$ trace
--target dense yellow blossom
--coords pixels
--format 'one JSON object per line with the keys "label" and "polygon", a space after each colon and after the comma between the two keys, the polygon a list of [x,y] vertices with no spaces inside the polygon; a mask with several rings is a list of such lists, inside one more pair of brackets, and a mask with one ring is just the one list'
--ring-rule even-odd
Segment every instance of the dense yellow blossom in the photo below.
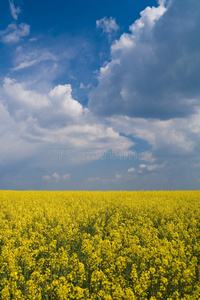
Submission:
{"label": "dense yellow blossom", "polygon": [[200,299],[200,191],[153,192],[28,192],[0,191],[0,300],[20,299],[41,300],[46,299],[65,300],[70,299],[101,300],[188,300]]}

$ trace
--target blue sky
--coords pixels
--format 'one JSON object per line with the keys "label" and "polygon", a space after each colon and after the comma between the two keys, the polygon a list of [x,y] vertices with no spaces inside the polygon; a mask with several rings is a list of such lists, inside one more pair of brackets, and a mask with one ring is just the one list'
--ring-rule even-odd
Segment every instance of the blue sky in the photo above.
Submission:
{"label": "blue sky", "polygon": [[123,1],[88,0],[84,1],[44,0],[2,0],[0,4],[0,133],[1,140],[0,155],[0,189],[35,190],[179,190],[199,189],[200,183],[200,52],[200,2],[195,0]]}

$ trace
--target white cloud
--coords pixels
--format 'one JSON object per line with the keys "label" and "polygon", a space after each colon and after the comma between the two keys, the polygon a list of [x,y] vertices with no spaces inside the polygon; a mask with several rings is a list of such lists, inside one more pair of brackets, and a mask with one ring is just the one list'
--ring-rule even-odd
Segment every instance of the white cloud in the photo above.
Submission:
{"label": "white cloud", "polygon": [[127,135],[131,135],[137,138],[147,141],[152,147],[152,153],[146,152],[145,151],[143,159],[152,163],[155,161],[155,152],[159,152],[168,153],[168,155],[176,154],[183,155],[187,153],[192,153],[198,143],[197,135],[200,129],[200,124],[198,120],[199,116],[198,110],[197,113],[187,118],[175,118],[171,120],[164,121],[162,120],[152,119],[132,118],[124,117],[112,118],[111,123],[115,130],[119,130]]}
{"label": "white cloud", "polygon": [[51,178],[51,176],[47,175],[45,175],[42,177],[44,181],[49,181]]}
{"label": "white cloud", "polygon": [[96,21],[96,27],[99,28],[103,29],[103,33],[104,32],[108,34],[112,34],[111,33],[116,31],[120,28],[119,27],[116,22],[115,18],[111,17],[109,18],[105,17],[101,19]]}
{"label": "white cloud", "polygon": [[9,1],[11,13],[12,17],[16,20],[18,19],[18,15],[20,14],[21,10],[19,7],[15,7],[13,0],[11,0]]}
{"label": "white cloud", "polygon": [[131,117],[152,118],[164,120],[179,117],[186,117],[194,113],[196,108],[199,104],[200,87],[196,79],[200,76],[199,54],[200,48],[199,42],[198,44],[200,12],[200,1],[195,1],[185,0],[181,1],[177,0],[166,6],[164,1],[160,1],[158,7],[148,7],[141,13],[141,17],[130,26],[130,33],[124,33],[111,47],[111,61],[105,66],[101,68],[98,77],[98,86],[92,90],[89,96],[89,106],[91,110],[99,115],[107,116],[118,115],[126,115]]}
{"label": "white cloud", "polygon": [[79,88],[82,89],[86,89],[87,88],[81,81],[80,86]]}
{"label": "white cloud", "polygon": [[128,169],[127,172],[135,172],[135,168],[133,167],[132,167]]}
{"label": "white cloud", "polygon": [[[63,123],[63,126],[67,124],[65,123],[70,121],[70,122],[76,118],[80,117],[84,112],[82,105],[77,101],[73,99],[71,94],[72,90],[70,85],[59,85],[50,91],[48,95],[39,93],[34,90],[27,89],[25,83],[19,83],[15,80],[9,78],[5,78],[3,87],[5,96],[7,100],[8,110],[17,118],[27,118],[31,116],[34,118],[36,118],[38,123],[42,124],[42,126],[47,126],[59,123]],[[45,116],[43,109],[45,109]]]}
{"label": "white cloud", "polygon": [[100,177],[92,177],[88,178],[88,181],[100,181],[101,180]]}
{"label": "white cloud", "polygon": [[2,38],[2,42],[7,44],[10,43],[17,43],[23,38],[29,35],[30,31],[30,25],[23,23],[17,25],[13,23],[9,25],[8,26],[4,31],[0,31],[0,35]]}
{"label": "white cloud", "polygon": [[[1,156],[8,162],[8,158],[12,155],[12,160],[20,160],[24,158],[37,156],[41,153],[39,157],[45,154],[44,165],[48,160],[52,163],[61,159],[70,164],[80,164],[88,161],[100,159],[109,149],[116,150],[118,155],[122,155],[127,152],[133,144],[128,138],[122,136],[110,126],[105,125],[93,116],[88,109],[84,109],[81,104],[72,97],[72,89],[70,85],[59,85],[55,87],[48,92],[42,94],[28,87],[24,82],[20,83],[13,79],[5,78],[3,86],[0,90],[0,100],[2,116],[1,120],[2,124],[2,130],[1,139],[3,146],[0,151]],[[118,146],[123,143],[123,148],[119,151]],[[59,149],[60,153],[54,153],[56,147]],[[13,147],[8,147],[11,143]]]}
{"label": "white cloud", "polygon": [[141,164],[139,166],[140,169],[147,169],[149,171],[153,171],[160,168],[164,167],[164,164],[160,165],[156,164],[151,165]]}
{"label": "white cloud", "polygon": [[153,165],[148,165],[147,168],[148,171],[153,171],[160,168],[164,167],[164,165],[161,165],[155,164]]}
{"label": "white cloud", "polygon": [[145,168],[148,167],[144,164],[140,164],[139,168],[140,167],[141,168]]}
{"label": "white cloud", "polygon": [[91,84],[86,85],[88,86],[84,85],[81,81],[79,88],[82,89],[87,89],[91,87]]}
{"label": "white cloud", "polygon": [[18,83],[15,79],[5,78],[4,81],[3,87],[6,95],[8,107],[11,109],[15,110],[15,112],[23,110],[24,113],[30,114],[30,109],[38,110],[49,106],[49,100],[46,95],[42,95],[33,90],[26,90],[25,85],[24,83]]}
{"label": "white cloud", "polygon": [[0,134],[1,140],[0,155],[1,161],[0,159],[0,164],[3,165],[11,164],[16,161],[25,160],[32,155],[37,152],[37,145],[25,139],[26,133],[26,127],[23,121],[16,122],[12,116],[9,113],[5,103],[0,100]]}
{"label": "white cloud", "polygon": [[166,8],[162,5],[164,4],[161,4],[157,7],[148,7],[140,13],[141,17],[141,18],[135,21],[129,28],[132,33],[132,39],[137,40],[139,40],[141,36],[141,34],[147,33],[149,34],[154,26],[157,20],[159,20],[164,13],[166,12]]}
{"label": "white cloud", "polygon": [[[45,181],[55,180],[57,181],[61,179],[61,176],[56,172],[54,173],[50,176],[51,175],[45,175],[41,178]],[[70,178],[70,174],[69,173],[64,175],[63,174],[62,179],[67,180],[71,179]]]}
{"label": "white cloud", "polygon": [[153,163],[155,161],[155,157],[154,159],[152,152],[148,151],[144,151],[141,153],[140,160],[145,160],[147,162]]}
{"label": "white cloud", "polygon": [[[150,172],[154,171],[167,174],[169,170],[173,170],[176,165],[176,170],[183,167],[183,165],[187,165],[188,170],[194,162],[198,162],[200,158],[199,152],[200,144],[200,110],[197,109],[196,113],[186,118],[175,118],[171,120],[164,121],[155,119],[148,119],[124,117],[112,117],[110,120],[113,129],[133,138],[134,139],[141,141],[137,144],[140,145],[141,153],[138,157],[144,168],[139,168],[141,172],[138,173],[144,173],[145,170]],[[165,166],[165,172],[162,170]],[[171,173],[175,175],[176,171]],[[146,143],[146,142],[148,142],[148,147]],[[145,141],[145,144],[142,142]]]}
{"label": "white cloud", "polygon": [[59,180],[60,178],[60,174],[59,176],[57,172],[56,172],[52,175],[52,179],[53,177],[54,179]]}
{"label": "white cloud", "polygon": [[82,114],[83,110],[83,108],[81,104],[77,101],[73,99],[71,95],[72,91],[70,83],[65,85],[60,85],[56,86],[53,90],[50,91],[49,96],[54,102],[54,106],[55,104],[57,108],[58,109],[65,112],[65,114],[74,117],[78,117]]}
{"label": "white cloud", "polygon": [[70,174],[68,173],[62,176],[64,178],[62,179],[69,180],[70,178]]}
{"label": "white cloud", "polygon": [[[14,69],[13,67],[13,71],[18,71],[32,66],[42,62],[45,61],[57,61],[57,57],[49,52],[44,52],[43,54],[39,55],[33,52],[21,57],[17,59],[20,60],[20,62]],[[22,59],[24,61],[21,61]],[[30,59],[33,58],[35,59]]]}
{"label": "white cloud", "polygon": [[22,69],[30,67],[37,63],[37,60],[31,60],[33,61],[28,61],[20,63],[18,66],[13,69],[15,71],[22,70]]}
{"label": "white cloud", "polygon": [[118,179],[122,178],[122,175],[121,174],[117,174],[116,173],[115,178]]}
{"label": "white cloud", "polygon": [[29,38],[29,42],[35,42],[39,39],[35,38],[31,38],[30,40]]}

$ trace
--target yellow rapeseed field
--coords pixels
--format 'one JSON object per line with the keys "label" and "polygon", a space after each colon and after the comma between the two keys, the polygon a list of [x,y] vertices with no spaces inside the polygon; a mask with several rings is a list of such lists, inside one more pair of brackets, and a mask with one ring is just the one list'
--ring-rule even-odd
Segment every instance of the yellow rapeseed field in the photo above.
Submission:
{"label": "yellow rapeseed field", "polygon": [[0,299],[4,300],[17,299],[28,299],[32,300],[49,299],[76,299],[135,300],[151,300],[200,299],[200,191],[154,192],[36,192],[0,191]]}

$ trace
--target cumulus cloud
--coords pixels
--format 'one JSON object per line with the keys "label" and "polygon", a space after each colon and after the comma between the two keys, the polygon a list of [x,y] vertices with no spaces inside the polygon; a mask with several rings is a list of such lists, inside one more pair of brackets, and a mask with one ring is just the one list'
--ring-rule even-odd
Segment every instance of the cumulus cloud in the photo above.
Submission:
{"label": "cumulus cloud", "polygon": [[148,167],[144,164],[140,164],[139,168],[140,167],[142,169]]}
{"label": "cumulus cloud", "polygon": [[51,178],[51,176],[47,175],[45,175],[42,177],[44,181],[49,181]]}
{"label": "cumulus cloud", "polygon": [[[187,118],[176,118],[169,120],[148,119],[134,118],[123,117],[117,118],[113,118],[111,123],[115,130],[120,130],[124,133],[146,141],[152,146],[152,150],[155,155],[155,152],[160,152],[165,153],[169,155],[175,154],[184,155],[188,153],[192,153],[198,144],[200,128],[200,124],[198,120],[200,115],[198,110],[196,113],[191,116]],[[145,154],[145,158],[147,161],[154,162],[155,158],[151,153]]]}
{"label": "cumulus cloud", "polygon": [[[10,112],[16,119],[21,118],[27,118],[31,116],[37,119],[37,122],[44,127],[50,125],[52,126],[57,124],[57,123],[61,124],[66,125],[67,122],[71,121],[75,118],[80,117],[84,110],[81,104],[77,101],[73,99],[71,94],[72,90],[70,84],[63,85],[59,85],[54,88],[50,91],[48,95],[39,93],[34,90],[27,89],[24,83],[19,83],[15,80],[9,78],[5,78],[3,86],[4,90],[5,96],[7,100],[8,109]],[[44,115],[44,108],[46,113]]]}
{"label": "cumulus cloud", "polygon": [[[147,119],[124,117],[116,117],[111,119],[111,123],[114,130],[119,131],[128,136],[133,138],[140,147],[143,150],[139,159],[142,165],[147,165],[143,168],[139,168],[138,173],[144,173],[146,176],[149,173],[154,172],[168,176],[169,172],[171,172],[171,176],[176,176],[178,171],[181,174],[186,174],[190,169],[191,175],[195,174],[195,170],[191,171],[193,167],[192,166],[198,163],[200,158],[200,109],[196,109],[198,110],[192,115],[185,118],[174,118],[170,120]],[[188,176],[188,183],[190,180]]]}
{"label": "cumulus cloud", "polygon": [[147,170],[149,171],[153,171],[160,168],[164,167],[164,165],[163,165],[153,164],[155,165],[151,165],[147,166]]}
{"label": "cumulus cloud", "polygon": [[16,20],[18,19],[18,15],[22,12],[21,11],[20,7],[15,7],[14,2],[15,1],[11,0],[9,1],[11,13],[12,17]]}
{"label": "cumulus cloud", "polygon": [[59,108],[61,112],[62,111],[65,111],[66,114],[73,117],[78,117],[82,114],[83,110],[83,108],[81,104],[77,101],[73,99],[71,93],[72,93],[72,89],[70,84],[66,84],[64,85],[60,85],[56,86],[53,90],[50,91],[49,95],[50,99],[54,102],[58,110]]}
{"label": "cumulus cloud", "polygon": [[2,40],[2,42],[6,44],[13,43],[17,43],[23,38],[29,35],[30,31],[30,25],[23,23],[19,24],[19,25],[12,23],[13,24],[9,24],[7,28],[3,31],[0,31],[0,36]]}
{"label": "cumulus cloud", "polygon": [[55,180],[57,181],[62,179],[67,180],[71,179],[70,178],[70,174],[68,173],[62,176],[62,177],[56,172],[55,172],[51,175],[45,175],[41,178],[45,181],[49,181],[48,182],[51,180]]}
{"label": "cumulus cloud", "polygon": [[88,181],[100,181],[101,180],[100,177],[92,177],[88,178]]}
{"label": "cumulus cloud", "polygon": [[96,21],[96,26],[97,28],[101,28],[105,33],[110,34],[113,32],[117,31],[119,28],[119,27],[116,22],[115,18],[111,17],[109,18],[105,17],[101,19]]}
{"label": "cumulus cloud", "polygon": [[69,180],[70,178],[70,174],[68,173],[66,174],[61,177],[66,180]]}
{"label": "cumulus cloud", "polygon": [[115,178],[118,179],[122,178],[122,175],[120,174],[115,174]]}
{"label": "cumulus cloud", "polygon": [[56,172],[52,175],[52,179],[53,177],[54,179],[59,180],[60,178],[60,174],[59,176],[57,172]]}
{"label": "cumulus cloud", "polygon": [[32,155],[37,152],[37,145],[24,138],[26,135],[26,129],[23,121],[17,121],[10,115],[6,106],[6,101],[4,104],[2,100],[0,102],[0,134],[1,138],[0,157],[0,165],[3,166],[8,164],[12,164],[13,162],[18,161],[25,160]]}
{"label": "cumulus cloud", "polygon": [[[164,167],[164,164],[160,165],[158,164],[148,165],[144,164],[140,164],[139,167],[141,169],[145,169],[151,172],[152,171],[154,171],[160,168]],[[141,170],[138,172],[141,173]]]}
{"label": "cumulus cloud", "polygon": [[98,86],[91,91],[89,98],[89,106],[92,111],[104,116],[117,115],[126,115],[131,117],[150,118],[157,118],[163,120],[179,117],[186,117],[194,113],[200,101],[200,87],[198,83],[198,79],[200,75],[200,61],[199,57],[200,47],[199,39],[200,1],[191,0],[175,0],[171,2],[159,1],[159,7],[148,7],[141,13],[141,17],[130,26],[130,33],[124,33],[111,47],[111,61],[101,68],[98,77]]}
{"label": "cumulus cloud", "polygon": [[127,172],[132,173],[130,172],[135,172],[135,169],[136,168],[132,167],[128,169]]}
{"label": "cumulus cloud", "polygon": [[15,79],[11,79],[7,77],[4,80],[3,88],[5,93],[5,96],[7,100],[8,109],[14,114],[16,113],[16,114],[20,111],[23,113],[29,114],[31,109],[33,109],[33,111],[44,108],[49,106],[49,100],[46,95],[42,95],[33,90],[27,90],[24,83],[18,83]]}
{"label": "cumulus cloud", "polygon": [[[128,138],[122,136],[110,126],[105,125],[92,116],[88,110],[82,107],[80,103],[72,97],[72,90],[71,85],[57,85],[48,92],[42,94],[33,89],[29,88],[24,82],[20,83],[13,79],[5,78],[3,86],[0,90],[1,120],[2,124],[1,129],[1,138],[3,146],[0,150],[0,154],[8,163],[12,155],[12,161],[34,156],[39,157],[45,155],[44,163],[48,161],[53,164],[55,160],[60,162],[62,160],[69,164],[80,163],[99,159],[104,153],[110,149],[117,150],[119,142],[124,144],[124,149],[119,153],[128,151],[133,144]],[[68,179],[69,175],[67,174],[63,179]],[[11,143],[13,147],[8,147]]]}

